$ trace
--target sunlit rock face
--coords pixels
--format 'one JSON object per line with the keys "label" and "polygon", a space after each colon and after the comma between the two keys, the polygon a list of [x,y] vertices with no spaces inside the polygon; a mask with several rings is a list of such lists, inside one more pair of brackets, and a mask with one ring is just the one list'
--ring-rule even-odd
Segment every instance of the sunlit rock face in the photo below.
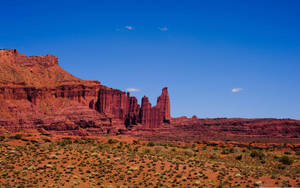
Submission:
{"label": "sunlit rock face", "polygon": [[145,95],[142,99],[141,114],[141,122],[144,126],[144,128],[158,128],[162,127],[164,123],[170,123],[170,118],[171,120],[170,113],[170,101],[167,87],[166,87],[162,89],[162,94],[158,97],[156,106],[152,107],[151,104],[146,96]]}
{"label": "sunlit rock face", "polygon": [[170,123],[170,103],[167,88],[163,89],[162,95],[158,98],[157,105],[153,107],[143,99],[141,107],[138,103],[137,99],[128,93],[102,85],[97,81],[82,80],[72,75],[61,68],[58,64],[58,58],[52,55],[40,56],[33,56],[29,57],[20,53],[14,49],[0,50],[0,103],[1,107],[0,114],[0,126],[9,131],[18,131],[23,129],[42,128],[47,130],[54,131],[59,134],[96,134],[117,133],[123,130],[137,126],[148,128],[158,128],[162,126],[164,122]]}

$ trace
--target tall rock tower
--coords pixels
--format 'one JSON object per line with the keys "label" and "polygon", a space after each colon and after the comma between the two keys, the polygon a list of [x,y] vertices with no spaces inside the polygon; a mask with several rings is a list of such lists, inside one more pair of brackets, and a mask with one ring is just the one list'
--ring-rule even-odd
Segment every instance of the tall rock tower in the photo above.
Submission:
{"label": "tall rock tower", "polygon": [[171,118],[170,117],[170,101],[167,87],[166,87],[162,89],[162,94],[158,97],[157,101],[157,105],[151,108],[151,104],[146,96],[143,97],[142,100],[140,115],[141,123],[142,124],[144,128],[158,128],[162,127],[164,123],[170,123]]}
{"label": "tall rock tower", "polygon": [[160,110],[161,116],[163,117],[163,121],[166,123],[170,123],[171,118],[170,117],[170,101],[168,92],[168,88],[166,87],[162,89],[162,93],[161,96],[158,97],[157,102],[157,108],[161,109]]}

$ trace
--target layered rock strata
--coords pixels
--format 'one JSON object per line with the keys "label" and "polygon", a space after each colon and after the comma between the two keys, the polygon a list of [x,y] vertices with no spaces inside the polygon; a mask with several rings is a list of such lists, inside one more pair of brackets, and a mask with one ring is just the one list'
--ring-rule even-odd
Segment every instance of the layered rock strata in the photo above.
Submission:
{"label": "layered rock strata", "polygon": [[170,123],[170,102],[169,98],[168,89],[166,86],[162,91],[162,94],[158,97],[157,101],[157,105],[153,107],[149,101],[148,97],[144,96],[142,99],[141,114],[141,122],[144,126],[144,128],[158,128],[162,127],[163,123]]}
{"label": "layered rock strata", "polygon": [[142,102],[142,108],[138,103],[137,99],[128,93],[102,85],[97,81],[87,81],[77,78],[63,70],[58,64],[58,58],[52,55],[28,57],[22,54],[19,54],[17,50],[0,50],[0,69],[3,74],[0,77],[0,102],[2,105],[0,112],[0,125],[11,131],[26,128],[43,128],[49,130],[63,131],[74,130],[73,132],[85,132],[79,129],[84,129],[88,132],[97,133],[115,133],[123,129],[138,125],[144,128],[160,128],[165,122],[169,123],[170,117],[170,103],[167,88],[164,88],[162,94],[158,99],[157,106],[152,108],[150,103]]}

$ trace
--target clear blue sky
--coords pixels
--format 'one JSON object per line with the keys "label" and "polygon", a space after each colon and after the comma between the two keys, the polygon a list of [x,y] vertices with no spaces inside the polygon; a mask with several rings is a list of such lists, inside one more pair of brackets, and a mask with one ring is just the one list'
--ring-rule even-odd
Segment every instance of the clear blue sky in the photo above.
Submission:
{"label": "clear blue sky", "polygon": [[80,1],[72,0],[68,1],[58,0],[41,1],[19,0],[8,0],[0,2],[0,48],[15,48],[28,55],[38,55],[53,54],[58,56],[62,67],[73,74],[83,79],[99,80],[105,85],[123,90],[134,87],[140,91],[131,93],[139,98],[144,95],[149,96],[152,103],[156,103],[156,98],[160,93],[162,87],[168,86],[171,99],[171,116],[194,115],[201,117],[271,117],[300,119],[300,1],[294,0],[244,0],[196,1],[184,0],[179,1],[173,0],[138,0],[134,1],[126,0]]}

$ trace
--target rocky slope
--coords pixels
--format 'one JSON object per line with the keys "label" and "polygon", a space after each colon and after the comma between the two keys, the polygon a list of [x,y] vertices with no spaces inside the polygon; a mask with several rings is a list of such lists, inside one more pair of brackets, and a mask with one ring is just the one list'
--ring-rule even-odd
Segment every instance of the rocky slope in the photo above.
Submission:
{"label": "rocky slope", "polygon": [[160,128],[166,123],[170,123],[170,105],[168,92],[167,88],[164,88],[156,106],[152,107],[150,103],[143,102],[141,108],[136,98],[125,92],[102,85],[97,81],[87,81],[77,78],[63,70],[58,64],[58,58],[51,55],[29,57],[23,54],[19,54],[17,50],[0,50],[0,103],[1,107],[0,112],[0,126],[9,131],[17,131],[23,129],[30,129],[34,128],[43,129],[54,131],[59,134],[70,134],[83,135],[113,133],[121,132],[136,126],[144,128]]}

